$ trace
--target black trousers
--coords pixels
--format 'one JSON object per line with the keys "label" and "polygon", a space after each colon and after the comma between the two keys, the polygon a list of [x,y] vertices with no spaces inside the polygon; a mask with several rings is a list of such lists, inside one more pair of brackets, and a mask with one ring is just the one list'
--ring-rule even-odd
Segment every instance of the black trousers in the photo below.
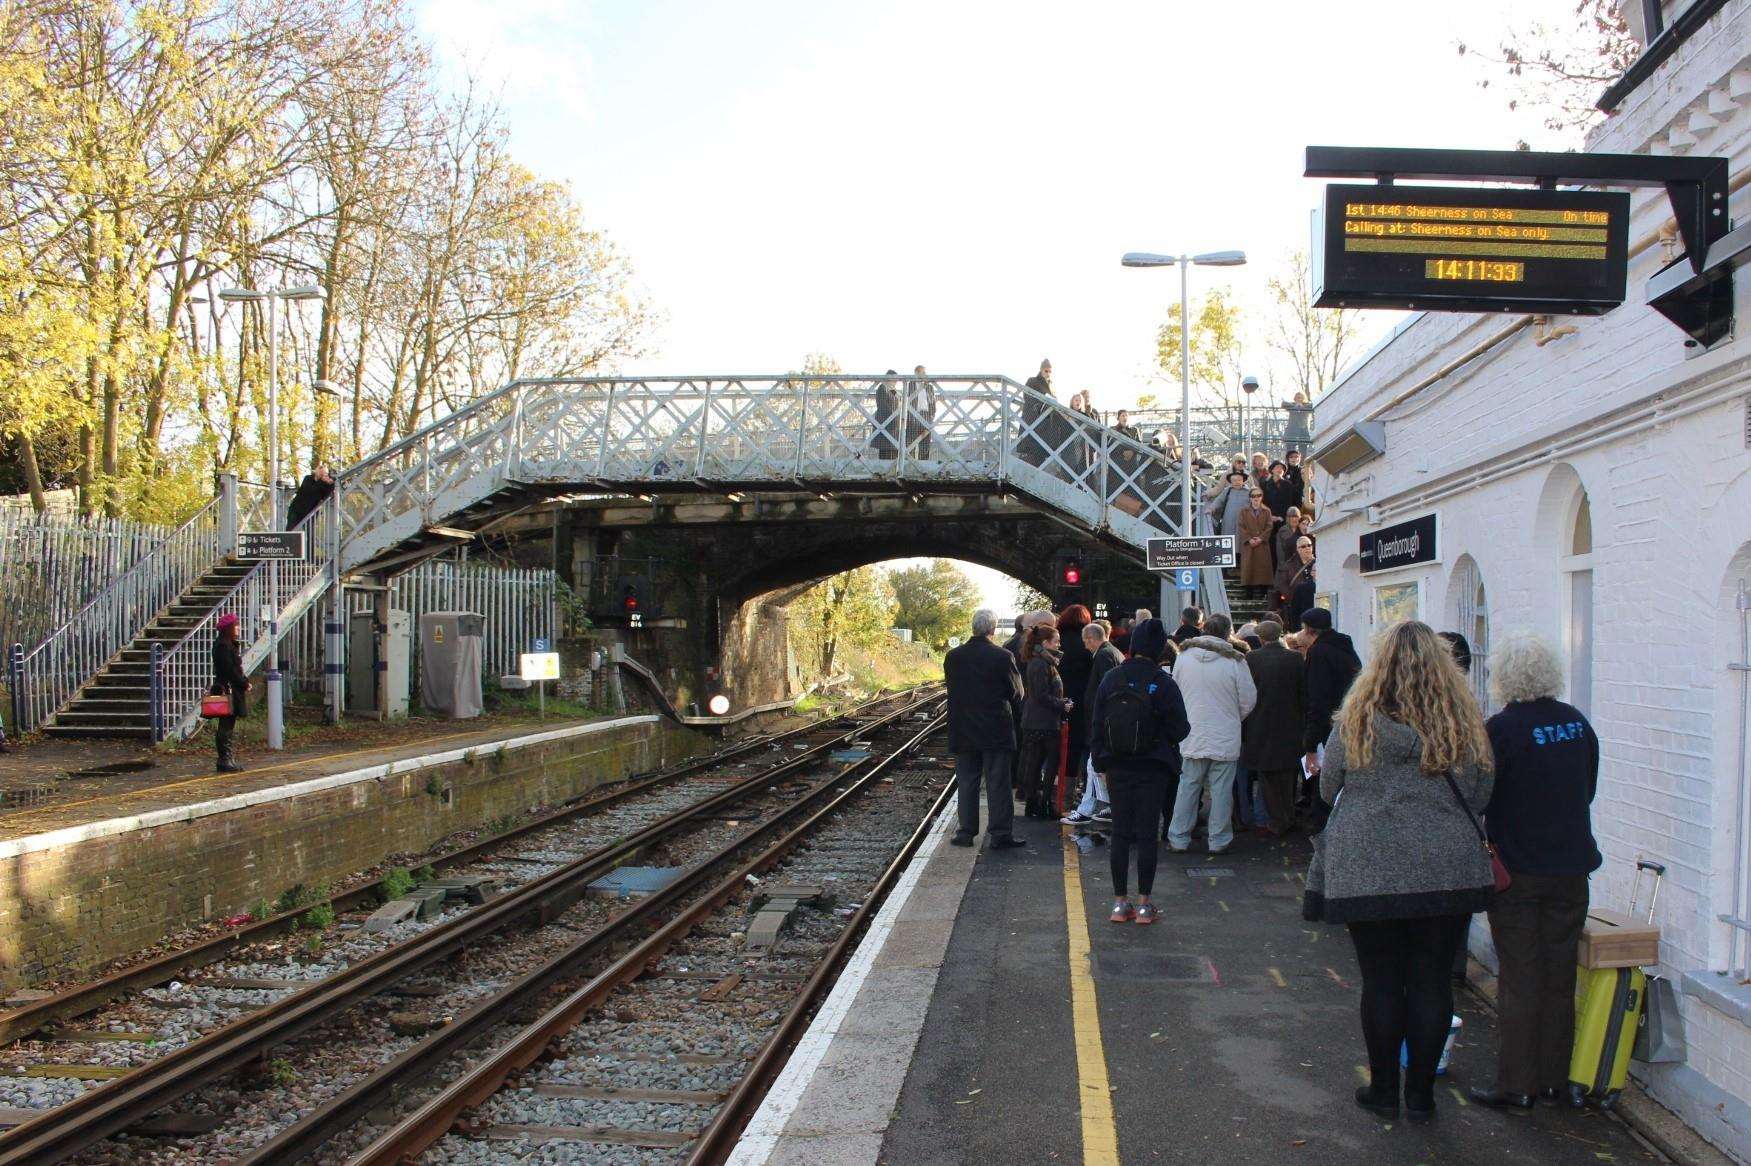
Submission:
{"label": "black trousers", "polygon": [[1375,1093],[1397,1095],[1400,1079],[1400,1047],[1408,1043],[1408,1063],[1403,1084],[1408,1095],[1427,1098],[1432,1092],[1436,1069],[1450,1026],[1454,1003],[1451,969],[1455,951],[1470,923],[1467,914],[1412,919],[1358,922],[1348,924],[1362,976],[1361,1019]]}
{"label": "black trousers", "polygon": [[1055,731],[1047,732],[1029,731],[1024,733],[1019,776],[1019,796],[1032,810],[1045,802],[1055,782],[1059,764],[1059,733]]}
{"label": "black trousers", "polygon": [[215,718],[215,745],[219,761],[223,762],[230,759],[232,739],[237,718],[233,716]]}
{"label": "black trousers", "polygon": [[1159,853],[1158,827],[1169,777],[1165,765],[1149,771],[1107,772],[1106,779],[1113,819],[1110,846],[1111,874],[1115,895],[1128,895],[1128,878],[1133,850],[1136,858],[1138,894],[1152,894]]}
{"label": "black trousers", "polygon": [[1498,999],[1499,1012],[1497,1085],[1505,1091],[1532,1094],[1543,1088],[1562,1088],[1568,1080],[1573,1041],[1578,943],[1588,908],[1587,876],[1542,876],[1514,873],[1510,887],[1496,895],[1488,913],[1499,962]]}

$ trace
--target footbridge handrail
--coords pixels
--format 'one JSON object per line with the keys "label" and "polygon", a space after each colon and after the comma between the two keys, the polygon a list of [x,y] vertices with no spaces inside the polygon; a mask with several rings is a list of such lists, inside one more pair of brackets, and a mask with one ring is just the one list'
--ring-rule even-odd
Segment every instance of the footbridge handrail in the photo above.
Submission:
{"label": "footbridge handrail", "polygon": [[345,470],[336,483],[343,567],[349,569],[511,486],[558,492],[577,486],[624,494],[688,489],[861,488],[884,484],[910,490],[974,487],[1017,491],[1069,521],[1138,549],[1151,534],[1179,533],[1179,478],[1159,452],[1000,374],[891,377],[882,375],[721,375],[529,379],[512,382]]}

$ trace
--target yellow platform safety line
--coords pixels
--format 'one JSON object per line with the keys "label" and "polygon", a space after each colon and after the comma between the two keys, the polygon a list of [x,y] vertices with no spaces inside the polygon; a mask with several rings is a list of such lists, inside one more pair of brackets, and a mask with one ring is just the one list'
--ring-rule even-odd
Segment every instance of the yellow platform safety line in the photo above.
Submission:
{"label": "yellow platform safety line", "polygon": [[1084,1166],[1118,1166],[1119,1160],[1110,1084],[1101,1031],[1096,990],[1091,971],[1091,944],[1080,870],[1080,853],[1072,841],[1064,839],[1064,881],[1068,942],[1068,958],[1077,1064]]}

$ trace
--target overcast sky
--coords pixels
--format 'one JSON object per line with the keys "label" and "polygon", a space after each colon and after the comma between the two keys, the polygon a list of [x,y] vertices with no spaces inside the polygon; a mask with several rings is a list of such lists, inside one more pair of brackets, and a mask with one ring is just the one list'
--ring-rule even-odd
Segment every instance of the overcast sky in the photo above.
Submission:
{"label": "overcast sky", "polygon": [[1503,92],[1478,88],[1481,66],[1455,51],[1459,41],[1492,46],[1508,13],[1562,15],[1574,0],[1486,0],[1451,6],[1388,0],[1223,4],[1162,0],[1075,5],[1017,2],[791,0],[732,4],[665,0],[424,0],[420,23],[446,63],[500,88],[517,155],[540,173],[570,181],[591,219],[625,250],[664,321],[652,355],[627,368],[645,373],[784,372],[816,350],[859,372],[925,363],[935,372],[1031,374],[1042,355],[1053,359],[1059,394],[1089,388],[1103,409],[1134,401],[1153,364],[1154,331],[1178,295],[1177,272],[1120,269],[1122,251],[1246,249],[1247,268],[1193,270],[1194,290],[1222,280],[1250,304],[1262,304],[1264,280],[1305,240],[1320,184],[1300,177],[1307,144],[1511,148],[1519,138],[1550,146],[1535,117],[1508,112]]}

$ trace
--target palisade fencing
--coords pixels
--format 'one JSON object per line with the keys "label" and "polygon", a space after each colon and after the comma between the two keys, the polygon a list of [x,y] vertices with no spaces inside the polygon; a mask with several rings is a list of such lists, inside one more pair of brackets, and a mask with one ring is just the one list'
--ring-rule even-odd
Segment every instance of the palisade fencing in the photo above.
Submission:
{"label": "palisade fencing", "polygon": [[[560,630],[557,575],[551,569],[510,567],[463,561],[429,561],[392,578],[389,585],[389,607],[410,613],[414,638],[410,661],[415,678],[418,674],[418,620],[424,612],[471,611],[483,614],[483,666],[488,677],[519,672],[519,654],[532,651],[534,639],[556,640]],[[324,660],[323,626],[329,612],[326,603],[306,614],[283,646],[283,668],[302,687],[320,687]],[[373,595],[355,592],[348,597],[348,613],[373,611]]]}
{"label": "palisade fencing", "polygon": [[[16,728],[23,733],[36,729],[138,635],[159,611],[163,609],[213,566],[220,554],[222,500],[216,498],[187,521],[160,539],[117,575],[103,581],[96,592],[30,647],[20,640],[10,642],[6,670]],[[46,595],[39,600],[47,605],[56,601]]]}
{"label": "palisade fencing", "polygon": [[35,647],[97,593],[172,534],[173,527],[112,518],[82,519],[70,514],[39,515],[5,508],[0,511],[0,644]]}

